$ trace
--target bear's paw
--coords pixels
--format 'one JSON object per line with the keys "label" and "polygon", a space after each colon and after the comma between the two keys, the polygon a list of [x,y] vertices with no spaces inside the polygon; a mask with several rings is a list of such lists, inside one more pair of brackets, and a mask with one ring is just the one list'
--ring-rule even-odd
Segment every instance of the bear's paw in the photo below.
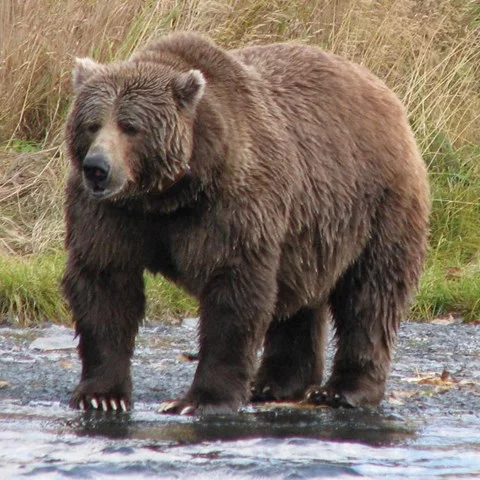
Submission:
{"label": "bear's paw", "polygon": [[157,412],[163,414],[174,414],[187,416],[194,415],[219,415],[232,413],[236,411],[239,406],[228,403],[208,404],[190,402],[185,399],[183,400],[175,400],[162,402],[158,407]]}
{"label": "bear's paw", "polygon": [[72,408],[83,410],[95,410],[107,412],[127,412],[131,407],[131,395],[122,388],[103,389],[98,387],[97,382],[91,380],[81,381],[73,393],[70,402]]}

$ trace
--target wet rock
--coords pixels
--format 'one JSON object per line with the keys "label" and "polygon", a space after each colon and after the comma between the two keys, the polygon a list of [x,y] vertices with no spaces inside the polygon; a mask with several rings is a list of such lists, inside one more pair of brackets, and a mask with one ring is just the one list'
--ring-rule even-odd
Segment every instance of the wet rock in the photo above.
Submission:
{"label": "wet rock", "polygon": [[199,318],[197,317],[187,317],[189,318],[184,318],[182,322],[182,327],[192,329],[197,329],[199,322]]}
{"label": "wet rock", "polygon": [[68,328],[55,326],[45,330],[45,336],[35,339],[29,346],[30,350],[52,351],[59,350],[69,350],[76,349],[79,340],[74,338],[74,331]]}

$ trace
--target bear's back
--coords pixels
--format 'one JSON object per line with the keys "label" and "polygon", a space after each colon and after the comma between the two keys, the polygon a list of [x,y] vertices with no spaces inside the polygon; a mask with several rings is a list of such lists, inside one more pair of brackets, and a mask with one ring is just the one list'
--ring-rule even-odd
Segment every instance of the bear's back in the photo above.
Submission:
{"label": "bear's back", "polygon": [[301,156],[308,162],[312,157],[310,150],[325,153],[320,155],[322,169],[331,168],[336,171],[341,163],[343,175],[348,170],[357,180],[359,176],[370,182],[372,169],[393,179],[408,172],[414,172],[416,177],[425,177],[425,169],[417,149],[404,107],[396,95],[377,77],[364,67],[317,47],[298,44],[281,43],[263,46],[256,46],[230,51],[231,55],[242,63],[259,80],[256,85],[261,85],[266,96],[277,105],[286,118],[291,139],[297,142]]}
{"label": "bear's back", "polygon": [[303,90],[302,93],[331,94],[338,98],[341,94],[351,96],[373,88],[380,95],[388,99],[393,103],[399,104],[397,98],[385,85],[382,81],[366,69],[359,65],[318,47],[292,43],[279,43],[269,45],[248,47],[231,51],[230,53],[243,64],[256,72],[266,82],[276,89],[284,89]]}

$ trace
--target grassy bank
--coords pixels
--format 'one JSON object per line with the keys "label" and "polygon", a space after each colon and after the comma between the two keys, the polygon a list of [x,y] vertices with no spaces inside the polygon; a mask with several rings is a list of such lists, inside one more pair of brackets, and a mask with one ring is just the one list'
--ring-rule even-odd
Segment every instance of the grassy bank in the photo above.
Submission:
{"label": "grassy bank", "polygon": [[[0,288],[0,318],[11,324],[30,325],[45,321],[52,321],[58,323],[68,323],[70,316],[68,310],[62,298],[59,284],[66,258],[62,251],[55,254],[42,254],[29,257],[11,256],[13,257],[0,256],[0,277],[2,281]],[[145,275],[145,284],[148,301],[146,319],[153,319],[172,320],[181,316],[195,315],[196,303],[177,288],[160,277],[155,278],[150,275]]]}
{"label": "grassy bank", "polygon": [[[90,55],[101,61],[125,58],[134,50],[151,39],[174,30],[193,30],[205,33],[226,47],[286,40],[293,40],[319,45],[365,65],[386,81],[405,103],[423,155],[429,167],[433,201],[429,259],[411,314],[413,318],[420,319],[455,313],[470,319],[480,318],[480,10],[477,0],[387,0],[383,1],[337,0],[309,0],[294,2],[287,0],[152,0],[136,2],[132,0],[111,0],[108,4],[98,1],[4,0],[0,5],[0,222],[0,319],[23,324],[47,318],[63,322],[69,317],[59,294],[58,283],[64,259],[62,251],[62,191],[67,169],[61,146],[62,126],[71,96],[70,73],[74,56]],[[146,277],[150,302],[148,316],[156,318],[192,313],[195,308],[193,302],[163,280]]]}

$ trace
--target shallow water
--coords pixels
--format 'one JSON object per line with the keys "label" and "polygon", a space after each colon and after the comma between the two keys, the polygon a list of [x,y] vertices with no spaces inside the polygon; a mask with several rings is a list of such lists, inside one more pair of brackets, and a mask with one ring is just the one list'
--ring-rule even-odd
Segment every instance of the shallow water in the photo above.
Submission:
{"label": "shallow water", "polygon": [[322,409],[302,410],[283,408],[262,411],[247,409],[239,414],[221,417],[185,418],[157,415],[152,405],[137,405],[134,412],[127,414],[79,413],[59,404],[42,402],[28,405],[4,404],[0,418],[0,479],[31,477],[36,479],[73,478],[146,478],[154,476],[165,478],[380,478],[398,479],[477,478],[480,473],[480,430],[471,428],[479,419],[468,415],[454,420],[451,425],[433,423],[427,426],[409,423],[406,419],[380,413]]}
{"label": "shallow water", "polygon": [[[380,409],[369,411],[270,405],[260,408],[247,407],[236,415],[196,418],[158,415],[155,410],[159,401],[187,387],[196,364],[178,360],[178,353],[194,346],[194,334],[178,327],[144,330],[134,364],[135,387],[137,402],[133,411],[128,413],[76,412],[67,407],[68,392],[77,380],[79,366],[73,350],[45,352],[29,349],[33,338],[0,329],[0,380],[8,381],[8,387],[0,390],[0,478],[64,479],[69,478],[188,478],[205,479],[252,478],[287,479],[310,478],[467,479],[480,478],[480,392],[477,385],[479,356],[477,329],[455,325],[449,330],[431,326],[408,326],[403,329],[386,400]],[[418,369],[433,370],[438,363],[444,368],[459,367],[456,377],[468,379],[464,388],[457,385],[441,392],[405,382],[406,376]],[[409,388],[414,390],[411,396],[401,395]]]}

